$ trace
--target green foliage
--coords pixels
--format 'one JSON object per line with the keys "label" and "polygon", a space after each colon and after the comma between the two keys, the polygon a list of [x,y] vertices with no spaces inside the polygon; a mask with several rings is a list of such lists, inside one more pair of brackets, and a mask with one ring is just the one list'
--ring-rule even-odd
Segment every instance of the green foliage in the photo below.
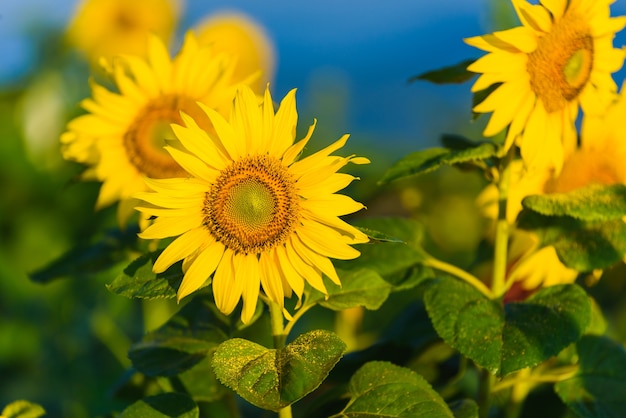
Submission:
{"label": "green foliage", "polygon": [[594,184],[568,193],[556,193],[544,195],[534,195],[525,197],[521,203],[524,207],[542,215],[559,217],[566,216],[583,221],[610,221],[620,219],[626,215],[626,186],[621,184],[607,186]]}
{"label": "green foliage", "polygon": [[596,269],[604,269],[612,266],[621,261],[626,251],[626,224],[620,219],[608,221],[585,221],[566,216],[547,216],[525,209],[518,218],[518,224],[520,228],[534,232],[539,236],[541,246],[553,246],[562,262],[567,266],[578,271],[587,272]]}
{"label": "green foliage", "polygon": [[360,228],[368,230],[383,230],[388,235],[396,238],[383,242],[376,242],[359,246],[362,255],[355,260],[343,261],[336,261],[335,265],[339,268],[349,270],[362,269],[371,270],[379,274],[384,280],[392,285],[391,291],[396,292],[410,289],[417,286],[427,279],[434,277],[432,270],[424,266],[423,262],[429,257],[422,248],[422,242],[424,234],[424,228],[420,223],[410,219],[395,217],[385,218],[367,218],[358,220],[355,224]]}
{"label": "green foliage", "polygon": [[388,169],[379,182],[379,184],[385,184],[400,179],[411,176],[422,175],[436,170],[443,166],[482,161],[498,155],[498,147],[492,143],[477,144],[473,147],[459,150],[453,150],[445,148],[432,148],[412,153],[401,159]]}
{"label": "green foliage", "polygon": [[[366,417],[370,416],[432,418],[451,418],[455,416],[444,401],[420,375],[408,369],[386,362],[369,362],[357,371],[350,381],[349,388],[351,398],[345,408],[332,418]],[[476,409],[470,407],[463,407],[463,417],[477,417]]]}
{"label": "green foliage", "polygon": [[563,263],[569,267],[582,272],[603,269],[614,265],[620,261],[626,252],[626,225],[621,218],[626,215],[626,186],[622,185],[603,186],[599,185],[592,185],[569,193],[529,196],[522,201],[525,210],[519,214],[518,223],[520,228],[535,232],[539,236],[542,246],[552,245]]}
{"label": "green foliage", "polygon": [[292,342],[282,349],[269,349],[250,341],[237,338],[227,340],[218,347],[212,361],[215,372],[219,380],[249,402],[262,408],[277,411],[297,401],[318,387],[341,357],[345,349],[345,344],[332,332],[319,330],[305,333],[299,336]]}
{"label": "green foliage", "polygon": [[46,266],[31,273],[30,277],[34,282],[47,283],[53,280],[65,277],[83,278],[88,279],[96,273],[107,270],[121,262],[126,261],[128,250],[136,247],[137,235],[136,227],[125,231],[112,230],[107,233],[96,242],[88,245],[78,245]]}
{"label": "green foliage", "polygon": [[361,306],[371,310],[375,310],[379,308],[387,298],[391,290],[392,286],[375,272],[371,270],[363,269],[351,271],[337,271],[341,281],[341,287],[327,280],[324,281],[328,292],[327,296],[312,288],[308,288],[308,292],[305,297],[307,304],[318,304],[326,308],[337,311],[354,307]]}
{"label": "green foliage", "polygon": [[177,393],[166,393],[144,398],[134,403],[124,410],[119,418],[199,418],[199,410],[197,404],[185,394]]}
{"label": "green foliage", "polygon": [[505,375],[526,367],[532,367],[559,353],[563,349],[580,338],[585,330],[590,320],[590,305],[589,298],[581,288],[575,285],[560,285],[542,289],[525,301],[506,304],[504,307],[498,302],[489,299],[465,282],[449,277],[442,277],[429,284],[424,297],[426,308],[436,330],[444,341],[478,364],[494,374]]}
{"label": "green foliage", "polygon": [[467,70],[467,67],[475,61],[474,59],[467,59],[457,64],[436,70],[430,71],[412,77],[408,80],[411,82],[422,80],[438,84],[459,83],[463,83],[476,76],[476,74]]}
{"label": "green foliage", "polygon": [[577,350],[579,358],[579,369],[575,376],[557,383],[555,389],[560,398],[581,418],[592,418],[601,417],[616,418],[626,416],[626,355],[626,351],[622,345],[602,336],[585,336],[577,344]]}
{"label": "green foliage", "polygon": [[175,264],[163,273],[156,274],[152,270],[153,265],[161,251],[156,251],[145,254],[139,257],[129,264],[120,275],[117,276],[111,284],[106,287],[112,292],[129,298],[150,299],[168,298],[172,299],[176,297],[176,293],[183,277],[180,262]]}
{"label": "green foliage", "polygon": [[45,411],[40,405],[23,400],[19,400],[13,402],[9,404],[4,408],[0,414],[4,418],[37,418],[45,415]]}
{"label": "green foliage", "polygon": [[165,324],[158,329],[145,336],[142,340],[131,347],[128,355],[136,369],[148,376],[174,376],[187,370],[206,359],[213,350],[233,333],[235,328],[231,323],[232,319],[220,313],[207,295],[194,298]]}

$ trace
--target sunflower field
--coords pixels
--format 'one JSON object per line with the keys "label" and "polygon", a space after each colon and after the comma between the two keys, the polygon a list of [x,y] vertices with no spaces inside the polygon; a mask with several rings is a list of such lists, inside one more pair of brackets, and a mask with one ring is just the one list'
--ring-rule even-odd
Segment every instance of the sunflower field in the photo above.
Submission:
{"label": "sunflower field", "polygon": [[[398,5],[321,1],[317,4],[238,2],[210,6],[195,0],[105,0],[0,2],[0,136],[2,197],[0,215],[0,418],[74,417],[281,418],[423,417],[427,418],[624,418],[626,411],[626,90],[621,86],[626,76],[626,3],[621,0],[447,0],[438,5],[399,0]],[[19,28],[19,37],[9,37],[8,27]]]}

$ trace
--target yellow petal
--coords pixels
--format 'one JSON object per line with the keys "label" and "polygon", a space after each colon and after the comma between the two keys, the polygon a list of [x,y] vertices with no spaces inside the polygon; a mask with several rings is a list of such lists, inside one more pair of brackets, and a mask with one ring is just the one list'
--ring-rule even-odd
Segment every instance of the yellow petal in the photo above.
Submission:
{"label": "yellow petal", "polygon": [[186,271],[182,282],[178,290],[177,297],[178,301],[200,288],[214,272],[220,262],[225,249],[221,243],[213,241],[204,250],[200,251]]}
{"label": "yellow petal", "polygon": [[172,265],[188,256],[199,247],[199,245],[205,242],[207,238],[207,231],[203,228],[196,228],[188,231],[174,240],[173,242],[166,247],[154,263],[152,270],[156,273],[161,273],[168,269]]}

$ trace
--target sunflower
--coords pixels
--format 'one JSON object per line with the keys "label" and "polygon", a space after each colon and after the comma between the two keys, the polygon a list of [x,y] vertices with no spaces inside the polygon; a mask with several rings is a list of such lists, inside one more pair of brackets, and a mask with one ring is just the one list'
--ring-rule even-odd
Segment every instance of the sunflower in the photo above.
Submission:
{"label": "sunflower", "polygon": [[175,0],[85,0],[80,2],[70,23],[66,35],[69,43],[88,57],[92,64],[97,64],[101,56],[108,58],[120,54],[129,54],[146,56],[146,46],[149,35],[154,34],[166,42],[171,38],[178,20],[179,11]]}
{"label": "sunflower", "polygon": [[617,88],[610,74],[622,68],[625,51],[613,48],[613,36],[626,25],[626,17],[611,18],[609,6],[614,0],[541,0],[541,4],[533,5],[524,0],[511,0],[523,26],[467,39],[466,43],[489,53],[468,66],[468,70],[481,74],[472,87],[473,92],[496,87],[485,100],[474,107],[474,111],[480,113],[493,112],[484,132],[484,136],[492,136],[509,127],[505,142],[506,150],[516,141],[527,166],[550,166],[558,172],[561,168],[564,156],[576,147],[577,137],[574,123],[580,106],[585,114],[600,114],[607,108]]}
{"label": "sunflower", "polygon": [[342,137],[331,145],[303,159],[297,159],[313,133],[315,123],[310,127],[306,137],[294,144],[297,116],[294,89],[286,95],[275,114],[268,88],[261,106],[250,87],[242,86],[235,98],[229,121],[207,106],[200,105],[215,129],[206,131],[190,117],[183,113],[184,126],[173,125],[173,130],[185,149],[166,147],[167,151],[187,171],[178,179],[145,180],[153,192],[141,192],[136,196],[147,203],[136,208],[157,220],[139,235],[146,240],[178,236],[160,255],[153,266],[154,272],[162,272],[178,261],[183,260],[184,277],[177,294],[178,300],[201,288],[212,274],[213,293],[217,307],[226,314],[231,313],[242,297],[242,322],[249,322],[254,312],[261,288],[267,297],[280,305],[284,312],[284,297],[294,294],[301,298],[305,283],[326,294],[322,273],[339,285],[340,281],[329,258],[353,259],[361,254],[349,245],[368,242],[368,237],[338,217],[360,210],[364,206],[345,195],[335,194],[352,182],[356,177],[337,171],[350,162],[359,164],[368,163],[367,158],[351,156],[343,157],[329,155],[345,145],[348,135]]}
{"label": "sunflower", "polygon": [[[197,103],[201,103],[223,114],[228,113],[238,85],[230,81],[235,63],[227,54],[213,54],[209,46],[201,46],[193,35],[189,32],[178,55],[172,61],[163,43],[155,35],[149,39],[148,60],[133,56],[123,56],[111,62],[112,77],[120,92],[113,92],[92,82],[93,97],[83,101],[82,106],[91,113],[79,117],[69,122],[67,131],[61,137],[64,158],[90,165],[84,176],[88,179],[95,179],[103,182],[96,206],[100,208],[121,200],[118,209],[118,220],[122,226],[131,214],[136,203],[132,196],[135,192],[147,189],[142,177],[165,178],[186,176],[185,172],[163,147],[167,142],[177,147],[170,123],[182,123],[180,110],[193,117],[200,126],[210,131],[213,125]],[[242,82],[254,81],[254,77],[250,77]]]}
{"label": "sunflower", "polygon": [[200,23],[195,30],[199,42],[211,44],[214,51],[227,53],[237,57],[237,63],[232,77],[236,80],[246,78],[251,72],[261,69],[261,76],[251,86],[255,92],[262,93],[267,83],[272,81],[275,71],[276,55],[271,39],[263,28],[249,17],[240,13],[224,12],[211,15]]}

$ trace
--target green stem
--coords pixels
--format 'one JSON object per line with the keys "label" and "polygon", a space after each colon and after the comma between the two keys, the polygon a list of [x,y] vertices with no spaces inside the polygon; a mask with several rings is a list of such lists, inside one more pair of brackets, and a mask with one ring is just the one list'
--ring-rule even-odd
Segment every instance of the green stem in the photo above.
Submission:
{"label": "green stem", "polygon": [[[275,301],[268,300],[267,302],[269,306],[270,313],[271,327],[274,343],[274,347],[278,352],[284,348],[287,334],[285,332],[283,320],[283,313],[281,307]],[[279,418],[292,418],[292,413],[291,406],[289,405],[277,411]]]}
{"label": "green stem", "polygon": [[494,384],[495,380],[495,376],[494,376],[486,370],[482,370],[479,386],[479,391],[477,401],[478,406],[479,410],[479,418],[488,418],[491,405],[491,400],[492,388]]}
{"label": "green stem", "polygon": [[491,299],[493,294],[489,288],[479,279],[462,269],[450,264],[437,259],[431,256],[424,261],[423,264],[430,267],[450,274],[469,283],[487,297]]}
{"label": "green stem", "polygon": [[285,336],[288,336],[296,322],[310,309],[314,306],[315,306],[315,304],[311,304],[309,305],[305,305],[301,307],[295,313],[290,321],[289,320],[286,326],[285,325],[284,332]]}
{"label": "green stem", "polygon": [[510,178],[510,164],[513,158],[515,148],[511,147],[504,158],[501,163],[501,175],[498,184],[499,197],[498,198],[498,219],[496,225],[496,230],[494,256],[494,264],[491,291],[498,297],[504,293],[508,255],[509,225],[507,218],[507,207]]}
{"label": "green stem", "polygon": [[561,369],[552,370],[552,373],[547,374],[523,376],[520,378],[514,378],[501,381],[493,386],[493,392],[495,392],[503,390],[521,383],[556,383],[572,377],[578,372],[579,366],[573,365],[560,368]]}

